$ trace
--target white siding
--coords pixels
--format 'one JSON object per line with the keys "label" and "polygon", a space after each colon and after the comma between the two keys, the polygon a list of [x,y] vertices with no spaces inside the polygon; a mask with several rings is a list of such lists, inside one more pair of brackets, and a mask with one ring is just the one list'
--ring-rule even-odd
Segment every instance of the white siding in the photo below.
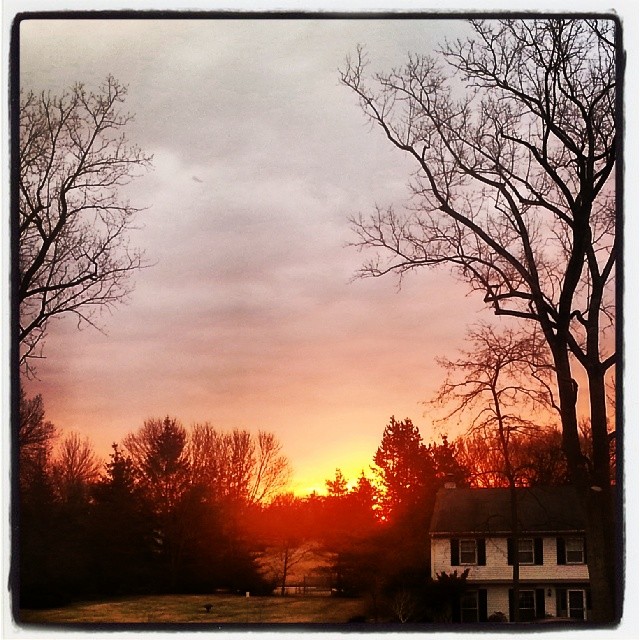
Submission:
{"label": "white siding", "polygon": [[[556,537],[543,537],[543,565],[520,565],[520,580],[534,580],[542,582],[546,581],[565,580],[588,581],[587,565],[557,565]],[[507,538],[503,537],[486,538],[486,566],[471,565],[468,580],[479,581],[508,580],[512,579],[512,566],[507,563]],[[433,577],[437,573],[444,571],[448,573],[456,569],[459,575],[466,569],[467,565],[451,566],[450,540],[446,538],[433,538],[431,544],[432,553],[431,562],[431,570]]]}
{"label": "white siding", "polygon": [[[487,615],[490,616],[494,613],[499,612],[503,613],[509,619],[509,585],[487,586]],[[544,586],[545,596],[545,616],[557,617],[556,602],[556,595],[555,588],[549,586],[539,585],[540,589]]]}
{"label": "white siding", "polygon": [[499,612],[504,614],[509,619],[509,608],[508,587],[502,586],[491,586],[487,588],[487,615],[490,616],[495,613]]}

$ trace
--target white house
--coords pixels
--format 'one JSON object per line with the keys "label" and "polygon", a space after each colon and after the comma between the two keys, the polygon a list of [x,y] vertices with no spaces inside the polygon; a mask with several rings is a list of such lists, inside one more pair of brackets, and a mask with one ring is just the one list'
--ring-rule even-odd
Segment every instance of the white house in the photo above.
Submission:
{"label": "white house", "polygon": [[[454,615],[464,622],[482,622],[499,612],[514,620],[513,561],[516,546],[511,533],[510,504],[509,490],[501,488],[478,489],[460,488],[448,485],[438,492],[430,528],[431,548],[431,575],[469,570],[467,581],[468,589],[456,604]],[[517,489],[517,499],[520,529],[518,544],[519,572],[519,600],[520,622],[552,617],[589,620],[591,605],[584,533],[584,518],[572,487],[537,487]]]}

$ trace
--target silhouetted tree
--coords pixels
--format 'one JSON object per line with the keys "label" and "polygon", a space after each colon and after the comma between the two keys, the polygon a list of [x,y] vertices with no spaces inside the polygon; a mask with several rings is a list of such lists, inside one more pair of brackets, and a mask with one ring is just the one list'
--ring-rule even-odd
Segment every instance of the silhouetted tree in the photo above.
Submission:
{"label": "silhouetted tree", "polygon": [[[563,444],[571,475],[587,514],[587,544],[595,620],[612,621],[616,614],[616,534],[612,503],[605,376],[617,362],[612,332],[615,317],[614,278],[617,251],[614,170],[621,140],[616,128],[618,29],[613,20],[555,19],[470,21],[473,37],[443,45],[438,58],[412,55],[405,67],[374,76],[372,90],[366,76],[366,56],[361,48],[341,73],[342,82],[355,92],[366,115],[417,167],[413,182],[415,200],[405,214],[381,209],[368,219],[362,216],[354,220],[359,246],[376,248],[380,253],[362,268],[362,275],[402,274],[417,267],[444,265],[473,290],[482,293],[486,304],[497,314],[524,319],[540,330],[550,350],[561,417]],[[587,381],[593,459],[588,466],[579,438],[578,384],[574,369],[580,369]]]}
{"label": "silhouetted tree", "polygon": [[81,593],[86,596],[96,594],[96,586],[94,582],[93,559],[96,551],[91,535],[93,523],[92,512],[92,487],[99,478],[99,465],[91,444],[88,439],[82,439],[77,433],[70,433],[61,443],[58,451],[51,465],[52,489],[52,503],[46,535],[51,561],[55,563],[48,588],[63,594],[65,598],[72,598]]}
{"label": "silhouetted tree", "polygon": [[[522,484],[521,472],[513,450],[514,439],[525,434],[534,434],[543,428],[528,416],[554,403],[545,377],[548,367],[544,359],[544,349],[536,335],[524,335],[509,329],[497,333],[493,327],[485,324],[469,329],[467,336],[470,345],[456,360],[440,359],[440,364],[447,370],[447,377],[436,396],[436,402],[453,406],[446,419],[456,414],[466,416],[470,419],[469,433],[477,433],[479,437],[496,444],[499,452],[497,469],[506,480],[510,495],[510,521],[512,538],[517,550],[520,537],[520,519],[516,488]],[[515,601],[520,601],[519,555],[515,552],[512,567],[512,582]],[[519,610],[515,608],[515,622],[519,621]]]}
{"label": "silhouetted tree", "polygon": [[370,480],[362,472],[355,487],[349,490],[347,481],[340,469],[336,469],[334,480],[326,480],[328,493],[322,500],[321,521],[317,528],[323,547],[330,556],[334,582],[333,587],[339,595],[355,595],[362,586],[359,576],[363,571],[361,564],[363,560],[362,547],[369,544],[371,538],[379,527],[374,509],[376,493]]}
{"label": "silhouetted tree", "polygon": [[77,433],[73,432],[66,436],[61,444],[59,453],[53,463],[53,477],[55,490],[60,501],[64,503],[79,503],[88,501],[92,485],[96,483],[99,477],[100,464],[87,437],[83,440]]}
{"label": "silhouetted tree", "polygon": [[398,422],[392,415],[389,423],[384,430],[382,440],[374,456],[374,470],[383,488],[381,499],[381,511],[384,519],[398,518],[409,511],[413,511],[424,496],[426,491],[432,487],[435,476],[435,470],[427,449],[418,430],[409,418]]}
{"label": "silhouetted tree", "polygon": [[33,359],[40,357],[50,318],[64,314],[75,314],[79,324],[95,325],[97,311],[122,301],[130,291],[129,275],[143,264],[142,253],[129,247],[128,232],[132,229],[137,209],[119,195],[119,190],[150,164],[150,158],[135,146],[128,144],[124,132],[132,116],[120,110],[128,89],[110,76],[94,94],[79,83],[58,97],[47,93],[22,92],[19,111],[19,152],[18,217],[19,279],[17,290],[20,320],[18,333],[21,367],[29,376],[33,370]]}
{"label": "silhouetted tree", "polygon": [[143,427],[125,437],[123,443],[139,475],[142,488],[154,514],[157,528],[156,537],[159,551],[166,563],[169,583],[175,585],[184,548],[184,542],[189,526],[183,515],[184,499],[190,484],[191,473],[187,448],[187,432],[178,420],[168,416],[163,419],[150,419],[145,421]]}
{"label": "silhouetted tree", "polygon": [[290,477],[290,468],[288,459],[282,452],[282,446],[274,434],[259,430],[255,444],[255,465],[252,472],[252,480],[250,485],[249,500],[254,503],[270,499],[285,487]]}
{"label": "silhouetted tree", "polygon": [[18,464],[19,536],[20,607],[52,606],[66,601],[66,596],[56,584],[55,576],[58,565],[56,557],[56,539],[52,536],[56,521],[56,506],[53,488],[51,463],[53,444],[57,434],[55,426],[45,419],[45,411],[42,396],[38,395],[29,399],[21,387],[20,393],[18,442],[19,452]]}
{"label": "silhouetted tree", "polygon": [[352,501],[356,506],[356,513],[362,515],[366,523],[370,523],[372,515],[375,511],[377,503],[377,492],[371,480],[365,476],[364,470],[362,470],[355,486],[351,491]]}
{"label": "silhouetted tree", "polygon": [[348,491],[348,486],[347,481],[341,470],[337,468],[334,479],[329,479],[325,481],[328,496],[333,497],[341,497],[346,495]]}
{"label": "silhouetted tree", "polygon": [[432,403],[449,408],[443,421],[448,421],[454,416],[468,420],[468,434],[476,433],[490,443],[495,443],[499,451],[499,467],[493,470],[503,473],[510,486],[520,485],[519,468],[514,457],[514,441],[524,436],[533,437],[544,430],[544,426],[530,416],[554,418],[553,414],[546,413],[549,408],[555,409],[555,402],[548,381],[549,366],[545,359],[544,346],[538,336],[526,334],[507,328],[499,332],[489,325],[480,324],[467,331],[468,349],[461,349],[456,359],[439,358],[438,362],[448,374]]}
{"label": "silhouetted tree", "polygon": [[139,483],[138,474],[130,457],[124,455],[119,445],[114,443],[110,460],[105,466],[105,472],[93,489],[94,505],[92,511],[92,542],[94,546],[93,563],[96,585],[100,592],[110,594],[123,594],[141,591],[154,591],[154,537],[152,512]]}
{"label": "silhouetted tree", "polygon": [[548,486],[569,484],[570,480],[566,459],[562,447],[562,434],[557,428],[549,427],[536,432],[529,437],[519,437],[514,439],[511,446],[514,465],[518,468],[522,486]]}
{"label": "silhouetted tree", "polygon": [[452,482],[459,487],[463,487],[468,485],[473,472],[471,468],[466,464],[461,454],[461,450],[460,443],[456,441],[450,441],[446,434],[442,434],[440,443],[433,442],[427,445],[427,450],[435,468],[436,482],[438,487],[442,486],[447,482]]}
{"label": "silhouetted tree", "polygon": [[27,494],[31,491],[44,490],[51,480],[48,476],[53,444],[57,434],[55,427],[50,421],[45,420],[44,402],[41,395],[37,395],[31,399],[27,398],[24,390],[21,386],[20,390],[19,407],[18,443],[19,455],[19,484],[22,500],[28,500]]}
{"label": "silhouetted tree", "polygon": [[384,431],[381,443],[374,456],[374,468],[380,489],[378,514],[383,525],[381,536],[384,543],[378,550],[380,564],[382,569],[380,576],[381,587],[385,588],[406,572],[413,572],[419,567],[429,567],[429,545],[425,543],[425,533],[428,529],[438,484],[437,471],[429,449],[424,444],[417,428],[409,418],[398,422],[393,416]]}
{"label": "silhouetted tree", "polygon": [[142,485],[159,513],[168,514],[178,503],[189,482],[190,465],[186,447],[187,441],[187,432],[178,420],[168,416],[163,419],[150,419],[145,421],[143,427],[136,432],[126,436],[123,442],[133,464],[137,470]]}
{"label": "silhouetted tree", "polygon": [[194,425],[189,438],[189,447],[191,464],[194,480],[207,486],[208,490],[214,492],[216,502],[229,501],[239,504],[251,504],[265,501],[274,496],[286,485],[290,471],[288,460],[282,453],[282,447],[274,434],[259,430],[257,437],[252,436],[248,431],[236,429],[229,433],[216,430],[208,423]]}

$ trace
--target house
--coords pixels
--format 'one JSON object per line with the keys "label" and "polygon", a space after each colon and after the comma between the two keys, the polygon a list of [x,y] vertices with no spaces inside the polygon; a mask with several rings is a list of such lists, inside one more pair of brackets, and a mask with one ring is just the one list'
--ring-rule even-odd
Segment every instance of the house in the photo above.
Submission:
{"label": "house", "polygon": [[[468,589],[456,604],[453,615],[463,622],[483,622],[499,611],[510,621],[514,620],[513,561],[517,549],[511,533],[510,491],[504,488],[469,489],[448,484],[437,493],[430,529],[431,549],[431,575],[469,570],[467,580]],[[520,488],[516,490],[520,529],[517,550],[519,561],[519,605],[520,621],[529,621],[552,617],[589,620],[591,606],[585,542],[585,518],[572,487]]]}

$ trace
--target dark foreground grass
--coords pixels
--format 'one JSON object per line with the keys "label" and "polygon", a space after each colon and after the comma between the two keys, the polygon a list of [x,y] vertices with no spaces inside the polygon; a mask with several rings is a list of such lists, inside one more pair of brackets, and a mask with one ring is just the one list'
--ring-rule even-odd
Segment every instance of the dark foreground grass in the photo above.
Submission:
{"label": "dark foreground grass", "polygon": [[[239,624],[315,623],[344,624],[356,617],[363,616],[365,606],[363,600],[316,596],[264,597],[250,597],[226,595],[165,595],[123,598],[104,601],[78,603],[62,608],[39,610],[20,610],[20,622],[28,624],[67,624],[150,623],[154,624],[171,623],[222,623]],[[209,613],[204,609],[207,604],[213,605]]]}

